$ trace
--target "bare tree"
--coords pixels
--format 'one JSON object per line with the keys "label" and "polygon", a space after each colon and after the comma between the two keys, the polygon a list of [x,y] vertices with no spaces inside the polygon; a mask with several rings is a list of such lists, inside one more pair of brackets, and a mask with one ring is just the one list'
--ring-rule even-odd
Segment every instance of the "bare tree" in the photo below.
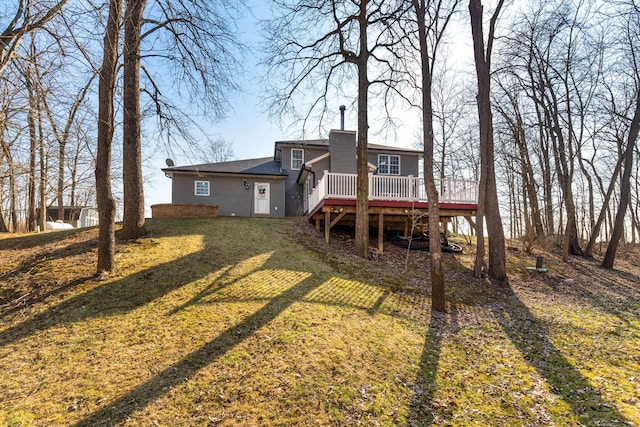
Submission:
{"label": "bare tree", "polygon": [[102,65],[99,72],[99,98],[97,152],[95,173],[96,177],[96,191],[98,212],[100,217],[98,251],[97,273],[110,272],[115,268],[115,221],[116,205],[111,186],[111,172],[112,144],[114,129],[114,99],[116,80],[122,0],[109,0],[109,11],[105,29]]}
{"label": "bare tree", "polygon": [[17,137],[12,141],[5,140],[4,135],[0,135],[0,148],[2,148],[2,152],[8,169],[9,187],[9,216],[10,226],[6,227],[9,231],[14,232],[18,231],[17,203],[16,168],[11,148]]}
{"label": "bare tree", "polygon": [[432,286],[432,309],[443,313],[446,309],[444,272],[442,266],[439,222],[440,224],[439,193],[435,183],[434,170],[434,138],[432,90],[432,84],[438,48],[448,24],[459,3],[457,0],[451,2],[441,1],[411,0],[416,19],[419,41],[419,48],[421,64],[421,90],[424,153],[424,166],[425,186],[429,204],[429,230],[430,242],[429,246],[430,266],[430,274]]}
{"label": "bare tree", "polygon": [[140,95],[140,55],[141,31],[146,0],[125,0],[126,8],[124,15],[124,39],[123,100],[123,192],[124,208],[122,238],[127,239],[133,239],[143,236],[146,232],[145,227],[142,164],[140,128],[141,124]]}
{"label": "bare tree", "polygon": [[[601,229],[610,206],[611,199],[615,190],[617,187],[618,178],[624,161],[623,153],[620,152],[611,176],[606,192],[604,191],[602,205],[599,214],[592,227],[590,237],[584,251],[584,257],[592,257],[595,245],[601,233]],[[617,138],[619,146],[622,147],[624,138],[622,135],[618,135]],[[591,161],[592,170],[594,170],[594,174],[600,183],[601,180],[595,171],[596,169]]]}
{"label": "bare tree", "polygon": [[489,31],[485,48],[483,25],[483,6],[480,0],[470,0],[469,4],[478,89],[477,102],[480,132],[480,164],[481,170],[479,198],[477,216],[477,249],[474,267],[474,275],[479,276],[485,263],[484,259],[485,253],[483,224],[486,217],[489,242],[489,258],[488,273],[490,277],[500,281],[507,281],[504,232],[498,202],[494,158],[493,121],[490,102],[491,86],[491,57],[495,36],[496,22],[504,4],[504,0],[499,1],[491,17]]}
{"label": "bare tree", "polygon": [[54,2],[46,1],[32,1],[18,0],[15,6],[15,12],[0,34],[0,76],[14,56],[24,36],[42,28],[59,13],[67,2],[67,0],[62,0]]}
{"label": "bare tree", "polygon": [[621,189],[619,202],[612,233],[602,265],[604,268],[612,269],[614,264],[618,245],[623,235],[626,211],[630,200],[631,186],[630,180],[633,169],[633,162],[636,150],[636,143],[640,130],[640,10],[633,2],[626,8],[629,14],[625,16],[625,21],[623,48],[624,56],[629,62],[631,73],[630,78],[633,96],[633,115],[630,121],[624,156],[624,167],[621,182]]}
{"label": "bare tree", "polygon": [[[506,76],[497,82],[504,96],[495,102],[495,107],[503,119],[508,129],[507,139],[514,144],[506,150],[506,162],[518,166],[523,188],[525,235],[527,239],[533,239],[544,235],[543,223],[537,195],[538,189],[534,168],[529,150],[525,119],[522,110],[521,89],[520,85],[514,82],[518,80]],[[516,190],[512,185],[510,190]]]}
{"label": "bare tree", "polygon": [[[8,214],[6,218],[3,217],[4,228],[9,232],[13,232],[17,231],[19,226],[17,213],[18,205],[17,197],[18,193],[18,185],[17,181],[19,169],[18,160],[15,158],[18,151],[17,143],[23,128],[16,128],[16,122],[21,119],[20,111],[29,109],[18,100],[19,95],[19,91],[16,85],[9,84],[9,81],[20,81],[20,77],[19,73],[15,73],[0,86],[0,158],[1,174],[3,186],[0,189],[0,193],[5,191],[4,183],[7,182],[8,186],[5,200],[8,205]],[[0,205],[0,210],[4,207]]]}
{"label": "bare tree", "polygon": [[180,113],[177,103],[168,100],[161,89],[165,85],[159,84],[160,74],[151,71],[156,63],[162,63],[162,69],[171,69],[171,75],[166,77],[175,79],[174,89],[170,94],[180,96],[180,88],[186,86],[192,96],[192,106],[199,106],[206,110],[208,118],[214,120],[224,116],[229,92],[236,89],[237,62],[235,55],[240,46],[232,28],[242,5],[242,0],[228,0],[216,2],[155,0],[149,16],[145,16],[147,0],[127,0],[124,21],[125,33],[124,37],[123,162],[124,209],[122,236],[127,239],[139,237],[144,234],[144,204],[140,130],[142,118],[140,93],[148,96],[161,131],[170,134],[177,126],[180,132],[187,133],[178,117]]}
{"label": "bare tree", "polygon": [[33,63],[31,61],[35,59],[35,45],[32,37],[30,48],[31,57],[24,70],[25,74],[24,78],[28,94],[29,109],[27,113],[27,121],[29,133],[29,167],[28,190],[28,207],[27,230],[34,231],[36,226],[36,164],[38,140],[36,117],[39,113],[40,96],[41,91],[37,84]]}
{"label": "bare tree", "polygon": [[64,211],[65,170],[66,165],[65,162],[67,153],[66,149],[72,134],[72,130],[75,123],[78,112],[86,98],[96,76],[95,74],[91,74],[84,87],[80,88],[78,93],[72,96],[72,101],[67,114],[64,120],[62,130],[59,129],[55,115],[48,96],[44,92],[42,99],[42,108],[48,119],[51,131],[58,145],[58,149],[57,188],[56,197],[58,205],[58,218],[62,220]]}
{"label": "bare tree", "polygon": [[[320,3],[309,0],[274,0],[282,14],[268,23],[266,30],[269,55],[267,61],[271,75],[284,77],[272,91],[271,109],[279,115],[295,112],[299,97],[312,94],[301,118],[304,124],[312,117],[316,119],[319,129],[328,110],[328,98],[335,94],[335,88],[340,86],[343,92],[354,87],[357,94],[357,181],[355,249],[358,256],[369,258],[368,179],[367,150],[369,123],[368,115],[369,93],[373,85],[381,84],[387,88],[392,86],[393,67],[387,56],[394,46],[390,23],[395,22],[408,8],[403,2],[387,2],[379,0],[362,0],[347,2],[332,0]],[[369,79],[369,71],[376,66],[376,79]],[[325,30],[318,32],[319,27]],[[344,67],[348,64],[354,67]]]}
{"label": "bare tree", "polygon": [[210,163],[215,163],[224,162],[233,159],[235,156],[233,144],[220,137],[216,138],[209,138],[204,146],[202,148],[202,161]]}

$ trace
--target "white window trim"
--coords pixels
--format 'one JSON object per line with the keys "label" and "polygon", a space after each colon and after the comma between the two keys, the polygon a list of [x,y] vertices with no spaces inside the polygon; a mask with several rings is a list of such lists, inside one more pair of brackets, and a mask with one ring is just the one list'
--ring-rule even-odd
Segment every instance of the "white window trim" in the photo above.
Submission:
{"label": "white window trim", "polygon": [[[210,181],[198,180],[197,179],[194,183],[194,195],[197,196],[207,197],[210,196]],[[206,194],[202,194],[198,193],[198,184],[200,183],[206,183],[206,190],[207,190]]]}
{"label": "white window trim", "polygon": [[[292,148],[291,151],[291,169],[294,170],[298,170],[302,168],[302,165],[304,165],[304,150],[302,149],[296,148]],[[294,157],[293,155],[294,151],[299,151],[301,154],[301,158],[300,167],[296,168],[295,166],[294,168]]]}
{"label": "white window trim", "polygon": [[[389,175],[400,176],[401,174],[401,156],[397,155],[389,154],[379,154],[378,157],[378,167],[377,169],[379,174],[384,175]],[[391,158],[394,157],[398,159],[398,172],[396,173],[391,173]],[[388,164],[384,165],[386,166],[387,172],[381,172],[380,169],[381,164],[380,157],[382,156],[386,156],[388,160]]]}

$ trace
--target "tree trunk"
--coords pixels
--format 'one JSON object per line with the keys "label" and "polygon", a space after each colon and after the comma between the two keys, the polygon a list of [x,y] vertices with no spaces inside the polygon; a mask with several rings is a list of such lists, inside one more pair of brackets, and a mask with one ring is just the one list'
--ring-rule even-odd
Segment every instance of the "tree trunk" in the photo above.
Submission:
{"label": "tree trunk", "polygon": [[70,186],[69,197],[71,205],[77,205],[76,191],[78,183],[78,170],[79,162],[81,147],[81,140],[78,136],[74,153],[73,160],[71,164],[70,177]]}
{"label": "tree trunk", "polygon": [[0,233],[5,233],[9,231],[8,229],[1,210],[0,211]]}
{"label": "tree trunk", "polygon": [[624,219],[631,192],[631,185],[630,180],[633,167],[633,161],[636,142],[640,129],[640,90],[637,89],[636,98],[635,112],[631,122],[624,158],[624,169],[622,177],[620,199],[611,239],[608,245],[602,264],[603,268],[613,269],[615,259],[618,245],[624,231]]}
{"label": "tree trunk", "polygon": [[[482,20],[483,16],[483,7],[480,0],[470,0],[469,7],[471,22],[478,87],[477,103],[480,132],[480,139],[481,161],[485,160],[481,166],[481,184],[484,180],[484,188],[480,189],[485,193],[480,195],[483,206],[489,240],[489,252],[488,273],[490,277],[503,282],[507,280],[506,269],[506,252],[503,227],[500,215],[495,174],[495,165],[492,115],[490,101],[490,61],[496,21],[504,2],[500,0],[491,19],[491,26],[485,51]],[[478,252],[480,249],[481,241],[479,236],[478,245]],[[477,228],[481,229],[482,225],[479,221]]]}
{"label": "tree trunk", "polygon": [[17,211],[17,194],[15,174],[15,166],[11,158],[9,167],[10,171],[9,170],[10,176],[9,182],[10,188],[10,208],[11,232],[17,232],[19,228],[18,218]]}
{"label": "tree trunk", "polygon": [[27,62],[24,72],[24,75],[28,97],[27,123],[29,136],[29,164],[28,187],[28,207],[27,230],[31,232],[36,230],[36,167],[37,153],[38,133],[36,127],[36,116],[40,106],[38,100],[42,90],[39,84],[36,84],[37,79],[34,70],[37,60],[37,52],[35,44],[35,39],[31,36],[31,43],[29,47],[31,57]]}
{"label": "tree trunk", "polygon": [[29,109],[27,113],[27,120],[29,135],[29,166],[28,189],[28,207],[27,230],[31,232],[36,230],[36,174],[37,134],[35,117],[37,108],[36,91],[33,86],[33,82],[31,74],[31,64],[27,64],[28,75],[26,76],[29,100]]}
{"label": "tree trunk", "polygon": [[440,312],[446,312],[445,285],[442,263],[439,224],[440,220],[439,197],[434,178],[434,163],[433,159],[434,153],[433,110],[431,94],[432,90],[432,66],[428,51],[425,16],[425,0],[413,0],[413,5],[417,16],[421,61],[423,141],[424,145],[424,175],[428,203],[430,275],[432,288],[432,310]]}
{"label": "tree trunk", "polygon": [[527,198],[529,202],[530,212],[529,218],[536,236],[544,236],[544,230],[540,207],[535,186],[535,178],[532,164],[530,158],[526,140],[524,125],[522,118],[518,115],[517,119],[518,135],[517,141],[520,155],[521,155],[523,168],[522,170],[523,190],[523,197]]}
{"label": "tree trunk", "polygon": [[65,144],[59,141],[58,146],[58,164],[57,179],[56,194],[57,204],[58,220],[64,220],[64,190],[65,168]]}
{"label": "tree trunk", "polygon": [[621,157],[617,161],[606,193],[602,205],[599,215],[592,228],[589,241],[584,251],[584,257],[593,257],[593,249],[597,239],[598,239],[602,225],[605,219],[607,210],[609,206],[612,195],[616,186],[616,182],[624,159]]}
{"label": "tree trunk", "polygon": [[553,127],[556,137],[551,137],[554,142],[554,150],[556,158],[556,169],[560,186],[562,191],[567,217],[563,240],[563,261],[567,262],[569,254],[576,255],[582,255],[583,253],[579,243],[578,236],[576,218],[576,211],[573,194],[572,184],[573,178],[572,167],[568,167],[568,162],[573,163],[573,160],[567,158],[564,138],[562,134],[556,117]]}
{"label": "tree trunk", "polygon": [[16,194],[16,185],[15,166],[9,145],[0,138],[0,142],[9,171],[9,226],[5,226],[9,232],[16,232],[17,230]]}
{"label": "tree trunk", "polygon": [[356,212],[355,249],[357,255],[365,259],[369,259],[369,228],[368,205],[369,180],[368,173],[368,94],[369,84],[367,72],[368,55],[367,34],[367,1],[363,0],[360,5],[360,13],[358,18],[360,33],[360,51],[356,63],[358,75],[358,107],[357,158],[357,179]]}
{"label": "tree trunk", "polygon": [[46,201],[46,186],[47,178],[48,160],[45,154],[45,142],[42,112],[43,108],[43,97],[39,96],[37,99],[38,104],[37,113],[38,142],[39,170],[39,197],[38,202],[39,210],[42,214],[38,217],[38,225],[41,231],[46,231],[46,214],[47,210]]}
{"label": "tree trunk", "polygon": [[[47,211],[46,200],[46,187],[47,177],[46,172],[47,168],[44,143],[44,138],[40,138],[39,145],[40,176],[39,183],[39,211],[40,209],[39,221],[40,231],[46,231],[46,215]],[[43,135],[42,130],[42,119],[39,120],[40,133],[41,137]]]}
{"label": "tree trunk", "polygon": [[99,75],[98,138],[96,161],[96,192],[99,217],[99,233],[97,273],[110,272],[115,268],[115,218],[116,206],[111,187],[111,163],[112,143],[114,128],[114,107],[113,103],[115,87],[121,10],[121,0],[109,0],[109,13],[105,31],[104,41],[103,60]]}
{"label": "tree trunk", "polygon": [[146,0],[126,0],[126,6],[124,22],[124,73],[123,96],[123,184],[124,208],[122,238],[127,239],[134,239],[146,234],[145,225],[140,128],[141,120],[139,93],[140,89],[140,42],[143,14],[146,4]]}

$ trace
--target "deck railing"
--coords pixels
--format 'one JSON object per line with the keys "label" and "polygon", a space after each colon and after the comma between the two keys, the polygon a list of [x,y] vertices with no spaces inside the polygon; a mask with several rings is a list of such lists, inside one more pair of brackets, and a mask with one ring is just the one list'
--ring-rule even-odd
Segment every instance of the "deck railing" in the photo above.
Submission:
{"label": "deck railing", "polygon": [[[409,201],[420,202],[427,202],[427,198],[423,178],[408,176],[397,176],[375,175],[369,174],[369,200]],[[332,173],[325,171],[323,176],[309,194],[306,201],[305,206],[308,212],[312,211],[321,201],[327,198],[336,199],[356,199],[357,175],[353,174]],[[478,185],[476,181],[453,179],[436,180],[436,185],[440,192],[440,203],[469,204],[476,204],[478,197]]]}

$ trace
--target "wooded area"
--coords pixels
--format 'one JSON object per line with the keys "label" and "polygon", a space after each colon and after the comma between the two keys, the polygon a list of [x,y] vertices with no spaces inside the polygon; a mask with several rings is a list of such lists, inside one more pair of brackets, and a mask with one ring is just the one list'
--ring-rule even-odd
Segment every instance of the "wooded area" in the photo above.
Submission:
{"label": "wooded area", "polygon": [[[508,1],[490,2],[470,1],[466,10],[462,1],[327,1],[321,7],[305,0],[274,0],[274,18],[264,24],[264,62],[269,85],[264,92],[273,113],[305,127],[322,128],[335,109],[331,100],[348,92],[358,113],[359,147],[365,153],[370,124],[376,122],[378,131],[402,125],[393,109],[402,108],[403,115],[419,114],[427,128],[418,141],[431,163],[425,170],[441,177],[470,178],[483,182],[480,211],[486,221],[489,240],[488,274],[495,279],[506,279],[502,233],[522,240],[528,248],[544,239],[556,239],[563,244],[564,256],[604,253],[603,266],[612,268],[619,243],[640,241],[640,193],[637,138],[640,128],[640,9],[633,0],[563,0],[527,2],[522,7]],[[99,205],[105,228],[116,200],[109,187],[123,188],[124,237],[134,238],[145,233],[141,168],[142,122],[155,129],[155,139],[171,145],[178,137],[189,140],[189,114],[177,93],[190,94],[190,108],[205,108],[212,118],[223,116],[229,96],[237,87],[238,58],[232,54],[240,48],[234,23],[244,11],[242,2],[112,0],[99,5],[89,2],[9,0],[0,10],[0,231],[36,231],[39,212],[48,206]],[[368,257],[365,226],[357,228],[359,255]],[[473,42],[475,55],[464,59],[456,55],[459,45]],[[106,257],[113,246],[113,227],[101,233]],[[416,110],[432,110],[433,125]],[[476,274],[483,274],[484,258],[477,258]],[[366,162],[361,162],[359,174],[366,178]],[[362,207],[358,224],[368,224]],[[109,270],[112,264],[106,261],[99,269]]]}

